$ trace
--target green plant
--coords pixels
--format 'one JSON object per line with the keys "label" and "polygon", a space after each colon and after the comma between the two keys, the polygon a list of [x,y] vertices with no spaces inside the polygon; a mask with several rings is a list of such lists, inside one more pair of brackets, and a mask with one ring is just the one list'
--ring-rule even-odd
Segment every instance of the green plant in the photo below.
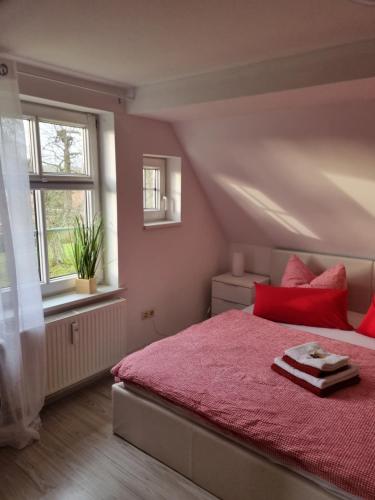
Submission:
{"label": "green plant", "polygon": [[80,217],[75,217],[73,234],[72,249],[74,263],[77,273],[79,279],[87,279],[94,278],[99,261],[104,239],[103,222],[101,218],[96,215],[91,223],[86,223],[81,215]]}

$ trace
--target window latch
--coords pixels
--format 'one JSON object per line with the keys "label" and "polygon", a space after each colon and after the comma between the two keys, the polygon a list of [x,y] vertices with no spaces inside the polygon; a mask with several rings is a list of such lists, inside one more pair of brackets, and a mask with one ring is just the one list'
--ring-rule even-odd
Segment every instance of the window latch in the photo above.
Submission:
{"label": "window latch", "polygon": [[167,211],[168,207],[168,201],[167,196],[164,195],[162,198],[164,209],[164,211]]}

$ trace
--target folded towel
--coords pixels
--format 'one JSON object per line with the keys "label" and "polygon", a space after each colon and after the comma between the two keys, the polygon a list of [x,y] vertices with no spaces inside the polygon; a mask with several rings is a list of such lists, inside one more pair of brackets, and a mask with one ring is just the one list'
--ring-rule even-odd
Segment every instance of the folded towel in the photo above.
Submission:
{"label": "folded towel", "polygon": [[272,364],[271,368],[276,372],[281,375],[287,378],[297,385],[298,385],[320,397],[324,397],[329,395],[337,391],[337,390],[345,388],[360,382],[360,377],[358,376],[353,377],[347,380],[342,381],[330,386],[323,389],[320,389],[315,386],[310,384],[304,380],[301,379],[284,370],[276,364]]}
{"label": "folded towel", "polygon": [[309,374],[315,377],[321,378],[337,373],[346,369],[348,365],[343,366],[334,371],[323,371],[317,368],[306,365],[298,362],[288,356],[284,354],[284,355],[281,359],[291,366],[301,371]]}
{"label": "folded towel", "polygon": [[302,364],[316,368],[322,371],[332,372],[344,366],[348,365],[349,360],[349,356],[345,356],[333,354],[326,351],[317,343],[311,342],[285,350],[284,354]]}
{"label": "folded towel", "polygon": [[295,377],[303,380],[311,385],[316,387],[319,389],[324,389],[334,385],[339,382],[344,381],[359,375],[359,367],[356,365],[351,365],[347,367],[347,369],[334,374],[329,375],[324,378],[318,378],[313,376],[294,368],[284,361],[280,357],[274,358],[274,364]]}

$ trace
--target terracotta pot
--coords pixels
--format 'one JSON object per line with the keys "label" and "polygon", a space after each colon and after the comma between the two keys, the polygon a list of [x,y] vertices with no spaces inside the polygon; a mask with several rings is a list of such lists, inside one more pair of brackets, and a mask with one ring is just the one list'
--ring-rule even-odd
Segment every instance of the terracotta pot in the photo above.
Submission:
{"label": "terracotta pot", "polygon": [[97,288],[96,278],[85,279],[81,279],[77,278],[76,281],[76,291],[79,293],[91,294],[96,292]]}

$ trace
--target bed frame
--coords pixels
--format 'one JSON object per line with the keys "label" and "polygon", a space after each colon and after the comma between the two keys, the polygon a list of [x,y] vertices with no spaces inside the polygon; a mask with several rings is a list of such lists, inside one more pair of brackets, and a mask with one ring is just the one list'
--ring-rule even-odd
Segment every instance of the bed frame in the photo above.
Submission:
{"label": "bed frame", "polygon": [[[311,480],[276,463],[236,441],[196,421],[180,414],[171,407],[160,404],[136,391],[128,390],[123,383],[113,385],[113,432],[191,480],[198,485],[224,500],[332,500],[338,497],[351,499],[350,495],[343,496],[328,491]],[[346,265],[350,293],[349,300],[349,308],[357,312],[365,312],[369,306],[374,288],[374,262],[369,260],[273,249],[271,259],[271,284],[279,284],[286,263],[291,254],[296,254],[316,272],[320,272],[329,267],[340,262]]]}

